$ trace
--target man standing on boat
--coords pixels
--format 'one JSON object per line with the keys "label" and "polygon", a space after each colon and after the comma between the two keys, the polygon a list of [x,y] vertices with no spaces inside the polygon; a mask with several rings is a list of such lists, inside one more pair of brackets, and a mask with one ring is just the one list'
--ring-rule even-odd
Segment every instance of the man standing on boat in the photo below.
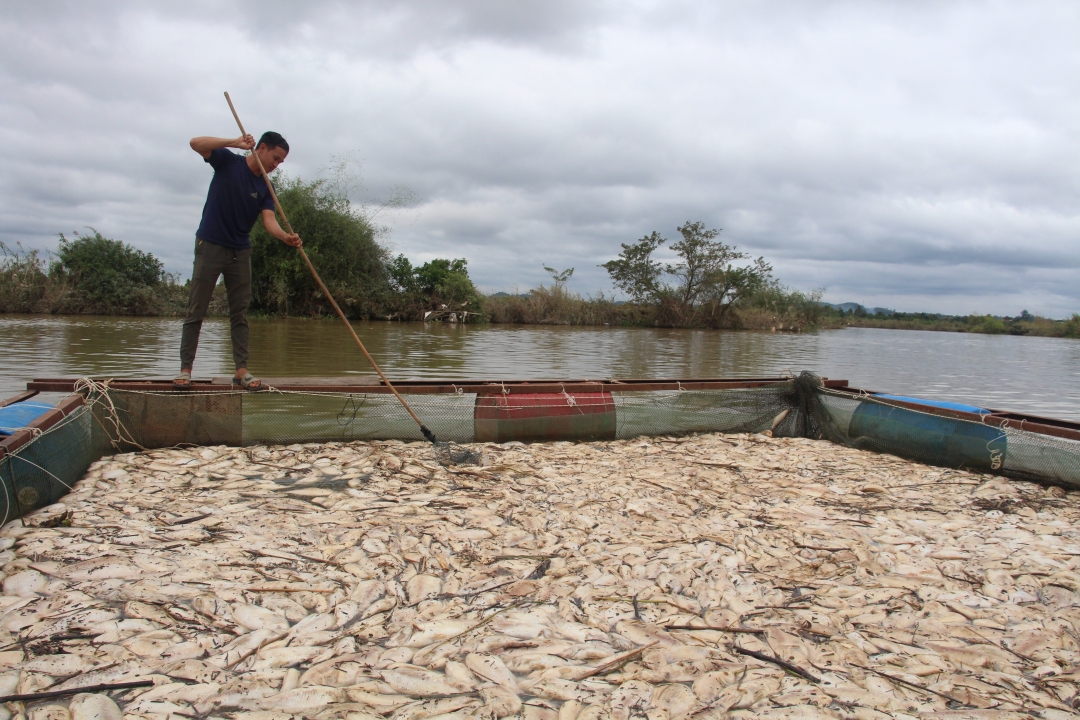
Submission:
{"label": "man standing on boat", "polygon": [[[290,146],[278,132],[265,132],[256,145],[252,135],[231,139],[196,136],[189,144],[214,170],[196,239],[194,264],[188,306],[181,339],[181,371],[172,383],[176,389],[191,388],[191,375],[201,327],[219,277],[224,276],[230,314],[232,347],[236,370],[233,383],[249,390],[263,390],[265,385],[247,371],[249,335],[247,312],[251,297],[251,253],[250,232],[261,215],[264,227],[270,235],[293,247],[301,247],[300,235],[285,233],[276,219],[273,199],[259,168],[256,155],[269,175],[285,160]],[[252,151],[246,157],[232,152],[228,148]]]}

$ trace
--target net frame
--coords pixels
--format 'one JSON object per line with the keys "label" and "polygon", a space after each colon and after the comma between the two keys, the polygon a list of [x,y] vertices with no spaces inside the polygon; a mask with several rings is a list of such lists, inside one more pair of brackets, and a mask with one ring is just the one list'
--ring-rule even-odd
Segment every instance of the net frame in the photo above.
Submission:
{"label": "net frame", "polygon": [[[44,431],[32,429],[36,436],[0,458],[0,481],[5,523],[62,498],[92,463],[108,453],[157,448],[223,444],[237,446],[363,440],[422,440],[418,427],[388,394],[296,391],[188,393],[112,389],[105,383],[86,381],[79,386],[85,403]],[[825,388],[818,376],[806,372],[790,382],[767,387],[696,390],[612,392],[617,438],[682,435],[701,432],[771,432],[772,436],[819,438],[943,467],[966,467],[957,453],[947,452],[917,436],[869,437],[852,424],[865,408],[886,409],[958,434],[971,444],[981,441],[985,462],[969,470],[1080,489],[1080,441],[1033,432],[1007,424],[990,414],[975,420],[929,412],[869,395]],[[412,394],[411,399],[447,441],[433,444],[440,465],[482,462],[481,450],[455,442],[474,443],[478,394],[458,392]],[[502,407],[513,409],[565,409],[574,399],[565,392],[542,402],[514,403],[511,392]],[[314,410],[320,416],[308,426],[316,432],[296,433],[296,416]],[[260,422],[287,424],[291,430],[288,435],[251,429]],[[349,410],[357,405],[368,410],[361,428],[356,425],[361,414]]]}

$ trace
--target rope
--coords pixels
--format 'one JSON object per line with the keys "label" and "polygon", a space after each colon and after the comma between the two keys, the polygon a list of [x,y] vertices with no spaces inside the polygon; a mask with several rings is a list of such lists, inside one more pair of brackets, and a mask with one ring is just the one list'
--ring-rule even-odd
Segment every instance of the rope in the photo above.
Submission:
{"label": "rope", "polygon": [[43,430],[39,427],[26,426],[22,427],[6,427],[0,428],[6,432],[9,436],[19,432],[25,431],[31,433],[32,437],[36,439],[38,437],[42,434]]}
{"label": "rope", "polygon": [[88,377],[84,377],[77,381],[74,388],[76,393],[85,394],[85,405],[92,410],[95,405],[99,405],[104,409],[102,416],[112,424],[115,434],[110,433],[108,428],[98,419],[96,414],[92,414],[109,438],[111,446],[119,450],[121,443],[127,443],[143,451],[147,449],[137,442],[126,429],[120,419],[119,413],[109,392],[110,379],[100,382]]}
{"label": "rope", "polygon": [[[4,524],[8,523],[11,503],[10,496],[7,490],[7,484],[0,479],[0,486],[2,486],[4,491],[5,505]],[[12,482],[14,487],[14,471],[11,466],[10,455],[5,455],[8,459],[9,469],[12,475]]]}

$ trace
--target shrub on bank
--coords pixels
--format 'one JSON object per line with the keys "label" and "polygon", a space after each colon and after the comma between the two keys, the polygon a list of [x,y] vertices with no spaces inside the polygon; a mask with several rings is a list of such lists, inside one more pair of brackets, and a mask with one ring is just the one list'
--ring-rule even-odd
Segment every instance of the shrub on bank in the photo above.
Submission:
{"label": "shrub on bank", "polygon": [[[345,193],[329,182],[322,180],[306,182],[279,174],[274,178],[279,199],[294,229],[303,239],[305,251],[342,311],[350,318],[382,317],[388,300],[387,251],[375,240],[375,230],[365,216],[353,208]],[[299,252],[269,235],[260,221],[251,232],[252,249],[252,311],[275,315],[317,316],[333,314],[333,309],[311,275]]]}
{"label": "shrub on bank", "polygon": [[162,263],[152,255],[117,240],[106,238],[91,227],[91,234],[81,235],[76,232],[73,240],[61,235],[55,262],[50,265],[49,276],[60,293],[53,299],[53,312],[75,312],[91,314],[153,315],[168,314],[171,305],[179,299],[175,279],[166,274]]}
{"label": "shrub on bank", "polygon": [[176,278],[164,272],[162,264],[152,255],[119,241],[107,238],[91,228],[91,234],[76,234],[72,240],[61,234],[59,248],[48,265],[37,250],[25,251],[2,246],[3,259],[0,263],[0,312],[137,315],[170,315],[182,312],[186,304],[187,289],[177,283]]}
{"label": "shrub on bank", "polygon": [[1070,338],[1080,338],[1080,314],[1073,313],[1071,317],[1063,323],[1063,337]]}

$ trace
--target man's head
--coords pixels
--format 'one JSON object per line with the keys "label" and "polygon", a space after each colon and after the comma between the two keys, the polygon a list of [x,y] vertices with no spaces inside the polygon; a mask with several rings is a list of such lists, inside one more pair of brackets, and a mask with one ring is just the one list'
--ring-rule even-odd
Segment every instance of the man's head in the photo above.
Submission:
{"label": "man's head", "polygon": [[289,145],[283,136],[276,132],[268,131],[261,136],[257,144],[255,151],[258,155],[267,173],[272,173],[285,159],[289,151]]}

